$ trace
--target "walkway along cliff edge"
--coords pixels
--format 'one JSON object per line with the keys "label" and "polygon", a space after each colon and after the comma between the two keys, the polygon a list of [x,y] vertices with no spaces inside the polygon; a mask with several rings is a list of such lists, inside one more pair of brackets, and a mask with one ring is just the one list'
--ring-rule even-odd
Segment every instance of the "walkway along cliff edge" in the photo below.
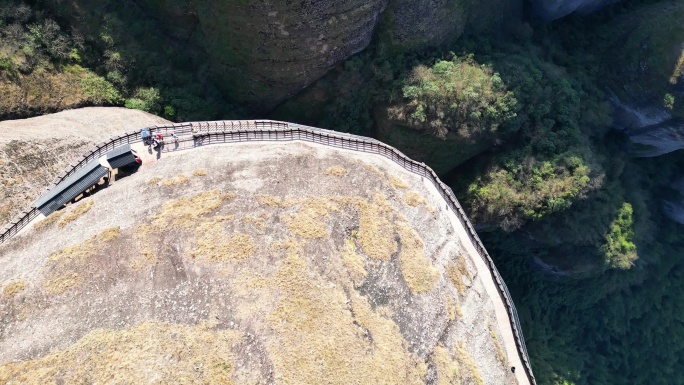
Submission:
{"label": "walkway along cliff edge", "polygon": [[[447,209],[451,209],[467,231],[469,237],[479,254],[487,265],[508,313],[518,353],[523,364],[525,373],[531,384],[536,385],[515,306],[506,285],[452,190],[440,180],[433,170],[425,164],[414,161],[396,149],[375,139],[291,123],[267,120],[252,120],[248,121],[223,121],[197,122],[166,124],[148,127],[111,138],[107,141],[100,143],[72,164],[52,182],[47,191],[53,188],[90,162],[98,159],[113,149],[133,143],[142,142],[141,130],[149,130],[153,135],[158,133],[170,139],[172,133],[181,134],[179,141],[167,142],[161,151],[168,152],[186,150],[207,145],[237,142],[266,141],[305,141],[329,146],[381,155],[393,161],[409,171],[428,179],[435,187],[445,200]],[[29,207],[21,213],[0,232],[0,244],[10,239],[40,214],[36,207]]]}

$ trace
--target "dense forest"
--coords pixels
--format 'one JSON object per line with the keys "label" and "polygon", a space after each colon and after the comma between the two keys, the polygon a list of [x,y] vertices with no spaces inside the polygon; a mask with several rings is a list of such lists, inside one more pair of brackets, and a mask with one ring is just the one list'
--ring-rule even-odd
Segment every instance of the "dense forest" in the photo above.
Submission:
{"label": "dense forest", "polygon": [[[684,384],[684,226],[667,217],[662,202],[677,195],[671,184],[684,174],[684,152],[676,151],[655,157],[636,157],[638,148],[618,126],[616,101],[638,99],[639,105],[653,104],[680,120],[684,115],[684,51],[675,53],[674,66],[660,54],[684,42],[684,6],[681,1],[625,0],[589,15],[571,15],[550,23],[538,20],[527,2],[521,17],[485,32],[465,30],[457,39],[443,44],[410,47],[398,44],[386,33],[392,21],[385,15],[367,48],[339,64],[320,79],[270,110],[242,102],[213,83],[210,70],[202,65],[201,51],[181,37],[170,35],[132,1],[107,3],[105,17],[70,19],[67,3],[1,1],[0,7],[0,119],[22,118],[79,106],[108,105],[141,109],[176,121],[268,117],[375,137],[432,166],[462,201],[511,290],[519,311],[534,372],[540,384]],[[633,61],[650,70],[637,73],[627,65]],[[632,90],[648,88],[648,92],[635,96]]]}

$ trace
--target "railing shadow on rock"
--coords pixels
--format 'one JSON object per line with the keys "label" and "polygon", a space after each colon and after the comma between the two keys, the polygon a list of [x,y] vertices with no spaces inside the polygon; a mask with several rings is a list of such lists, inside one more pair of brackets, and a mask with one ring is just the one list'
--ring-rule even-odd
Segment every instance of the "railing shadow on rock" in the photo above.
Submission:
{"label": "railing shadow on rock", "polygon": [[[253,120],[251,121],[222,121],[175,123],[147,127],[153,135],[160,134],[165,137],[165,145],[161,151],[168,152],[187,150],[212,144],[259,141],[306,141],[333,147],[381,155],[391,160],[409,171],[427,179],[431,182],[446,202],[446,207],[452,210],[466,230],[471,241],[487,265],[505,305],[511,324],[517,349],[526,374],[531,384],[537,384],[532,371],[517,312],[507,287],[459,202],[451,189],[441,181],[433,170],[425,164],[414,161],[393,147],[371,138],[291,123],[266,120]],[[141,142],[140,130],[113,137],[108,141],[98,144],[69,167],[53,181],[47,190],[54,187],[86,164],[103,156],[109,151],[121,145]],[[36,208],[29,208],[18,215],[0,234],[0,244],[10,239],[40,214]],[[173,138],[174,133],[178,138]]]}

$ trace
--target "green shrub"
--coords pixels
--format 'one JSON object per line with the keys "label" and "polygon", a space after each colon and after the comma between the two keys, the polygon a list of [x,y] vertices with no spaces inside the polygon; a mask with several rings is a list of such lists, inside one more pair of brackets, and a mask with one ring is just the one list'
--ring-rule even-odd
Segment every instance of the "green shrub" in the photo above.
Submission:
{"label": "green shrub", "polygon": [[125,107],[133,109],[137,109],[156,114],[160,113],[161,107],[161,97],[158,89],[152,87],[148,88],[138,88],[133,97],[125,100]]}
{"label": "green shrub", "polygon": [[88,70],[83,70],[84,74],[79,80],[82,91],[88,96],[90,101],[95,104],[106,104],[113,105],[121,103],[121,97],[119,91],[108,81],[104,78]]}
{"label": "green shrub", "polygon": [[619,210],[617,214],[617,218],[612,222],[608,231],[605,237],[605,243],[601,246],[600,251],[604,254],[606,265],[612,268],[623,269],[627,269],[631,267],[633,263],[637,258],[637,252],[634,238],[635,234],[633,228],[634,222],[632,204],[625,202]]}
{"label": "green shrub", "polygon": [[430,131],[440,138],[445,138],[449,132],[454,132],[467,139],[485,132],[494,132],[504,122],[516,116],[515,112],[517,101],[512,92],[508,91],[500,76],[488,66],[476,63],[471,55],[464,57],[456,57],[450,61],[439,60],[431,67],[420,65],[416,66],[404,81],[401,93],[403,100],[388,110],[392,119],[413,128]]}

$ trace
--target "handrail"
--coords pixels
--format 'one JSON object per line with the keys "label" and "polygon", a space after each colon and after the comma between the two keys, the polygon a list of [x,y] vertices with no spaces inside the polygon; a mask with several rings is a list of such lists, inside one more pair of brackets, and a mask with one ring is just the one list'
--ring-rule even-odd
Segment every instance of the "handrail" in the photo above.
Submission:
{"label": "handrail", "polygon": [[[300,140],[357,151],[373,153],[384,156],[411,172],[426,178],[432,183],[464,227],[472,243],[487,265],[508,313],[517,349],[526,374],[531,384],[536,385],[517,312],[511,296],[505,283],[452,190],[440,180],[435,172],[427,165],[414,161],[396,149],[375,139],[291,123],[267,120],[254,120],[252,121],[217,121],[164,124],[148,127],[152,134],[159,133],[168,137],[173,133],[184,135],[183,139],[175,142],[168,141],[161,151],[168,152],[184,150],[211,144],[256,141],[285,141]],[[140,142],[140,129],[120,136],[112,137],[109,141],[98,144],[64,172],[55,179],[48,189],[52,188],[92,160],[98,159],[109,151],[121,145]],[[36,208],[29,208],[17,216],[0,235],[0,245],[16,234],[40,214]]]}

